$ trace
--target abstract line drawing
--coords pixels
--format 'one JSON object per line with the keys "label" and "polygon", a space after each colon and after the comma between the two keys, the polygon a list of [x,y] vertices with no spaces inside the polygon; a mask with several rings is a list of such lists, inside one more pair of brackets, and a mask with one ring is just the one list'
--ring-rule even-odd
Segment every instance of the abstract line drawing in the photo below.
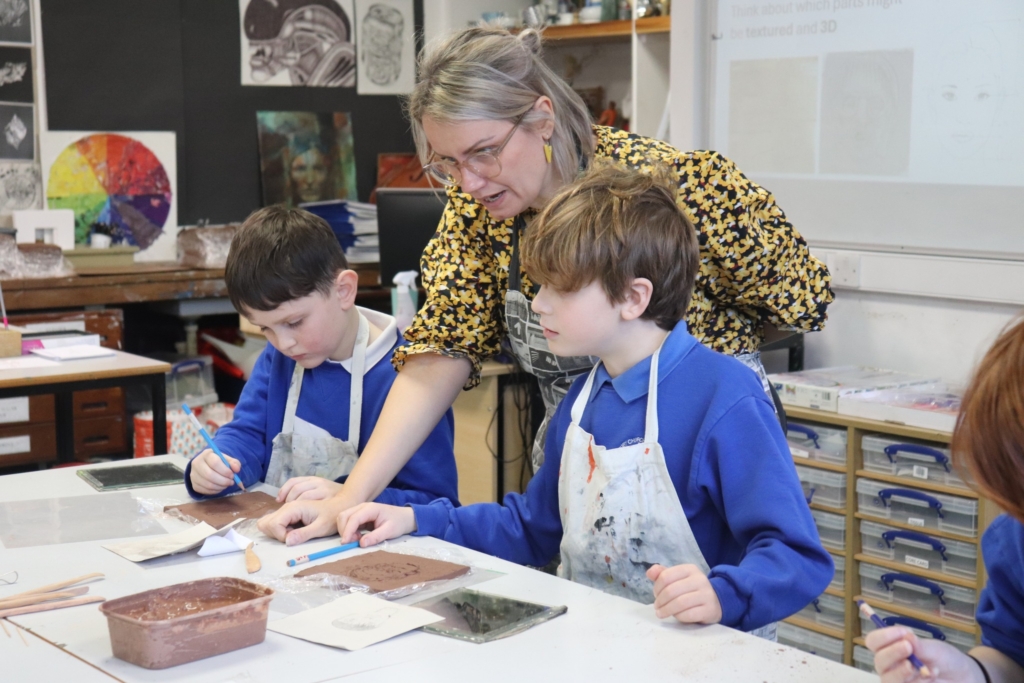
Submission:
{"label": "abstract line drawing", "polygon": [[32,50],[28,47],[20,47],[0,46],[0,102],[9,102],[30,104],[34,103],[34,92]]}
{"label": "abstract line drawing", "polygon": [[356,77],[356,57],[353,32],[351,0],[239,0],[241,21],[242,71],[242,85],[329,87],[354,87]]}
{"label": "abstract line drawing", "polygon": [[42,186],[39,167],[35,164],[17,163],[0,164],[0,215],[7,215],[16,210],[36,209],[41,208]]}
{"label": "abstract line drawing", "polygon": [[[0,159],[35,160],[35,135],[34,108],[30,105],[16,105],[0,104],[0,127],[2,131],[0,138]],[[5,87],[0,87],[2,93]]]}
{"label": "abstract line drawing", "polygon": [[358,67],[358,94],[403,94],[411,92],[414,76],[414,21],[412,0],[357,0],[359,62]]}
{"label": "abstract line drawing", "polygon": [[30,5],[28,0],[0,0],[0,41],[31,44],[31,22]]}
{"label": "abstract line drawing", "polygon": [[4,66],[0,68],[0,86],[20,82],[24,79],[28,66],[26,62],[7,62]]}

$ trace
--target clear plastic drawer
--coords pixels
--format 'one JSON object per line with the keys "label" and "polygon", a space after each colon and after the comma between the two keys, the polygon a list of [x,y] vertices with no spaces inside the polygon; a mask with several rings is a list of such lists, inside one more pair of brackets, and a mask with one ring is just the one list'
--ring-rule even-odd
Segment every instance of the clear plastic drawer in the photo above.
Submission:
{"label": "clear plastic drawer", "polygon": [[972,537],[977,537],[978,500],[937,493],[862,478],[857,481],[856,490],[858,494],[858,511],[864,514],[917,527],[936,529]]}
{"label": "clear plastic drawer", "polygon": [[841,551],[845,549],[846,533],[846,520],[845,516],[812,509],[811,514],[817,527],[822,545],[828,548]]}
{"label": "clear plastic drawer", "polygon": [[883,436],[867,435],[862,438],[863,465],[866,470],[901,477],[911,483],[916,480],[926,480],[930,482],[967,489],[968,487],[952,467],[949,449],[933,444],[903,439],[895,439]]}
{"label": "clear plastic drawer", "polygon": [[800,610],[798,616],[825,626],[829,626],[841,630],[845,630],[845,618],[846,600],[824,593]]}
{"label": "clear plastic drawer", "polygon": [[861,579],[861,593],[889,603],[898,604],[968,624],[975,624],[975,612],[977,604],[977,591],[939,581],[934,581],[909,573],[893,572],[878,566],[862,562],[858,568]]}
{"label": "clear plastic drawer", "polygon": [[841,591],[845,590],[846,560],[844,556],[836,555],[832,554],[831,557],[833,561],[835,570],[833,578],[829,585],[832,588]]}
{"label": "clear plastic drawer", "polygon": [[940,572],[948,575],[971,579],[975,579],[977,575],[977,545],[970,543],[931,536],[926,533],[897,529],[866,520],[860,520],[860,530],[862,545],[862,550],[865,554],[901,563],[908,566]]}
{"label": "clear plastic drawer", "polygon": [[854,667],[860,670],[875,673],[874,661],[873,660],[874,655],[868,648],[855,644],[853,652]]}
{"label": "clear plastic drawer", "polygon": [[832,472],[801,466],[796,466],[796,470],[802,485],[805,497],[809,505],[812,502],[822,505],[844,510],[846,502],[846,474]]}
{"label": "clear plastic drawer", "polygon": [[783,622],[778,624],[777,634],[779,643],[813,654],[824,657],[835,662],[842,663],[843,651],[843,641],[839,639],[814,632],[788,623]]}
{"label": "clear plastic drawer", "polygon": [[805,423],[789,421],[787,425],[787,440],[793,457],[839,465],[845,465],[847,453],[847,430],[843,428],[832,427],[813,423]]}
{"label": "clear plastic drawer", "polygon": [[[931,623],[910,617],[895,614],[879,608],[873,609],[886,626],[902,625],[910,628],[920,637],[945,641],[965,653],[977,645],[973,634],[946,627],[940,627]],[[873,622],[861,613],[860,617],[861,627],[861,635],[865,635],[876,628]]]}

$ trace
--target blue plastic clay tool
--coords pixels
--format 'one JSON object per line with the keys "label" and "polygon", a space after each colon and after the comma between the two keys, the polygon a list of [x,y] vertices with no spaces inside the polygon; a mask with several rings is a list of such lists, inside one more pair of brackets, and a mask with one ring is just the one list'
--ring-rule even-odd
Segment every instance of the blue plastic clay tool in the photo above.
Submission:
{"label": "blue plastic clay tool", "polygon": [[287,561],[287,566],[294,566],[306,563],[332,555],[359,547],[359,542],[355,541],[332,548],[302,556]]}
{"label": "blue plastic clay tool", "polygon": [[[864,600],[858,600],[857,603],[862,614],[870,619],[878,628],[887,628],[887,625]],[[918,669],[922,677],[929,678],[931,675],[930,669],[915,655],[912,652],[908,658],[912,665]]]}
{"label": "blue plastic clay tool", "polygon": [[[209,434],[198,420],[187,404],[182,404],[182,408],[192,424],[196,428],[208,445],[221,460],[230,471],[231,467],[223,453],[215,443]],[[233,473],[233,478],[236,485],[244,492],[247,490],[237,474]]]}

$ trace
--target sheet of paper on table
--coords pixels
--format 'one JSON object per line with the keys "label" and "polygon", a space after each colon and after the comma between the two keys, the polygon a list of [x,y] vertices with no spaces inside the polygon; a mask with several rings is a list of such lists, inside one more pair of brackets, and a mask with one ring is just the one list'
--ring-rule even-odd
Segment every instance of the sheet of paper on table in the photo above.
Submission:
{"label": "sheet of paper on table", "polygon": [[33,349],[32,353],[47,359],[59,361],[76,360],[110,356],[116,355],[113,350],[100,346],[81,344],[54,348],[49,348]]}
{"label": "sheet of paper on table", "polygon": [[392,602],[360,593],[353,593],[321,606],[269,623],[267,628],[275,632],[316,643],[349,650],[358,650],[443,619],[444,618],[429,611]]}
{"label": "sheet of paper on table", "polygon": [[[187,551],[202,545],[199,555],[206,556],[241,551],[249,544],[249,539],[239,535],[231,528],[244,520],[238,520],[229,526],[219,530],[204,522],[177,533],[159,537],[105,545],[103,547],[133,562],[139,562]],[[203,554],[207,547],[215,539],[212,550]],[[237,539],[244,539],[244,544],[239,548]],[[231,539],[224,538],[230,534]]]}

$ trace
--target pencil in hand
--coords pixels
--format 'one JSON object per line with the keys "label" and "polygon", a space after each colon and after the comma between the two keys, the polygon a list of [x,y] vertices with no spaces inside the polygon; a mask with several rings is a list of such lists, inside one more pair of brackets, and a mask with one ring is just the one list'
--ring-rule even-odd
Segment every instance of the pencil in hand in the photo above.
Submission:
{"label": "pencil in hand", "polygon": [[[227,468],[231,471],[231,467],[223,453],[215,443],[209,434],[198,420],[187,404],[182,404],[183,410],[193,425],[198,431],[210,448],[217,455]],[[243,492],[247,491],[238,474],[232,471],[234,482]]]}
{"label": "pencil in hand", "polygon": [[[864,600],[858,600],[857,603],[862,614],[867,617],[879,628],[888,628],[885,623]],[[924,664],[915,654],[911,653],[908,658],[912,665],[917,668],[921,675],[926,678],[931,678],[931,673],[929,667]]]}

